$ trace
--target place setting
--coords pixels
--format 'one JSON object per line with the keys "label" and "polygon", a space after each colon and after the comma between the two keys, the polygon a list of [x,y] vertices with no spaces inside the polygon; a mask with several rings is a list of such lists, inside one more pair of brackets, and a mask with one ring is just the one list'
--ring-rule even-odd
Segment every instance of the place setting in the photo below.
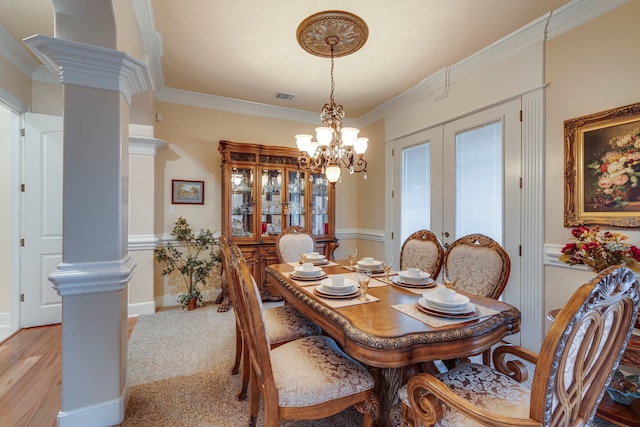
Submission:
{"label": "place setting", "polygon": [[429,273],[425,272],[418,268],[409,268],[406,270],[399,271],[397,275],[391,278],[390,280],[394,285],[405,288],[418,289],[426,289],[436,287],[436,282],[431,277]]}
{"label": "place setting", "polygon": [[300,264],[308,263],[312,263],[314,266],[318,266],[325,265],[329,263],[329,261],[324,254],[320,254],[319,252],[311,252],[307,253],[302,253],[300,260]]}
{"label": "place setting", "polygon": [[317,266],[310,262],[306,262],[298,266],[294,266],[294,271],[290,273],[290,277],[295,280],[302,281],[316,281],[327,278],[327,274],[323,270],[321,267]]}
{"label": "place setting", "polygon": [[319,296],[326,298],[337,299],[346,299],[358,297],[361,293],[361,290],[356,282],[341,275],[334,275],[329,278],[322,280],[319,285],[314,288],[314,293]]}
{"label": "place setting", "polygon": [[467,296],[458,293],[454,290],[443,286],[438,286],[434,289],[423,293],[421,298],[417,301],[416,306],[419,310],[433,316],[460,319],[470,319],[478,316],[478,311],[476,307]]}

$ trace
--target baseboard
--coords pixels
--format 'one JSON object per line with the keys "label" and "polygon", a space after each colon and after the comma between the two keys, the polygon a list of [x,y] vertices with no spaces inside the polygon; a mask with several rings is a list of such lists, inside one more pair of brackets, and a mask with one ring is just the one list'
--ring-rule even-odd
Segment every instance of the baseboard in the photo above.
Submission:
{"label": "baseboard", "polygon": [[112,426],[119,425],[124,419],[129,391],[128,386],[125,386],[120,397],[116,399],[65,412],[60,410],[57,417],[57,427],[76,427],[99,426]]}
{"label": "baseboard", "polygon": [[128,304],[128,316],[134,316],[141,315],[152,314],[156,312],[156,304],[155,301],[141,303],[133,304]]}
{"label": "baseboard", "polygon": [[9,328],[10,326],[11,321],[10,320],[10,312],[3,312],[1,313],[0,314],[0,327],[5,327]]}
{"label": "baseboard", "polygon": [[[177,301],[178,295],[163,295],[156,298],[156,307],[171,307],[179,305]],[[208,290],[203,292],[203,301],[206,302],[215,301],[222,290],[219,289],[215,289],[213,290]]]}

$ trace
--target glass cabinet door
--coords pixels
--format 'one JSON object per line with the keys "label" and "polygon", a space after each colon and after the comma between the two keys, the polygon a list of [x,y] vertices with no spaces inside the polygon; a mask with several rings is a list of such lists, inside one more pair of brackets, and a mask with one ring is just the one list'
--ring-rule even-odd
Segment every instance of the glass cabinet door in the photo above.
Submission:
{"label": "glass cabinet door", "polygon": [[260,187],[261,201],[260,205],[261,211],[261,235],[266,236],[275,236],[279,234],[282,229],[283,221],[283,202],[287,201],[282,199],[283,191],[283,171],[280,169],[261,169],[261,183]]}
{"label": "glass cabinet door", "polygon": [[254,208],[255,204],[253,191],[254,183],[253,168],[233,168],[231,176],[231,200],[230,204],[231,214],[231,237],[249,237],[253,236],[254,230]]}
{"label": "glass cabinet door", "polygon": [[311,190],[312,190],[311,199],[312,219],[311,230],[314,235],[324,235],[329,233],[328,227],[329,221],[329,182],[323,174],[313,174]]}
{"label": "glass cabinet door", "polygon": [[285,217],[287,226],[298,226],[306,228],[305,215],[305,202],[306,174],[297,170],[287,171],[288,184],[287,191],[288,189],[287,204],[285,212]]}

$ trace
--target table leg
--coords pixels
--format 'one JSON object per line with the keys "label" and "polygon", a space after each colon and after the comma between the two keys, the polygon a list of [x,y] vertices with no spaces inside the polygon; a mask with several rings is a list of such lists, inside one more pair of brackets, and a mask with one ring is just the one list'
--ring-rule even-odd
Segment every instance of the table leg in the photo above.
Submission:
{"label": "table leg", "polygon": [[376,380],[376,386],[374,391],[380,399],[380,415],[375,424],[376,427],[401,426],[401,417],[394,408],[398,404],[399,400],[397,395],[400,388],[407,382],[409,378],[415,375],[419,372],[418,365],[409,365],[409,366],[398,368],[382,368],[376,369],[372,372]]}

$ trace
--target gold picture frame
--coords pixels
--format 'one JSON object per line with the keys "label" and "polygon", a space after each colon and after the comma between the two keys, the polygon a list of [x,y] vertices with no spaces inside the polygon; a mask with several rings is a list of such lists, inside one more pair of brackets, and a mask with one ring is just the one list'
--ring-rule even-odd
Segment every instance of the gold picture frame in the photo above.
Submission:
{"label": "gold picture frame", "polygon": [[564,216],[564,227],[574,227],[580,225],[604,225],[612,227],[640,227],[640,103],[629,105],[565,121],[564,126],[565,185],[564,192],[565,203]]}

